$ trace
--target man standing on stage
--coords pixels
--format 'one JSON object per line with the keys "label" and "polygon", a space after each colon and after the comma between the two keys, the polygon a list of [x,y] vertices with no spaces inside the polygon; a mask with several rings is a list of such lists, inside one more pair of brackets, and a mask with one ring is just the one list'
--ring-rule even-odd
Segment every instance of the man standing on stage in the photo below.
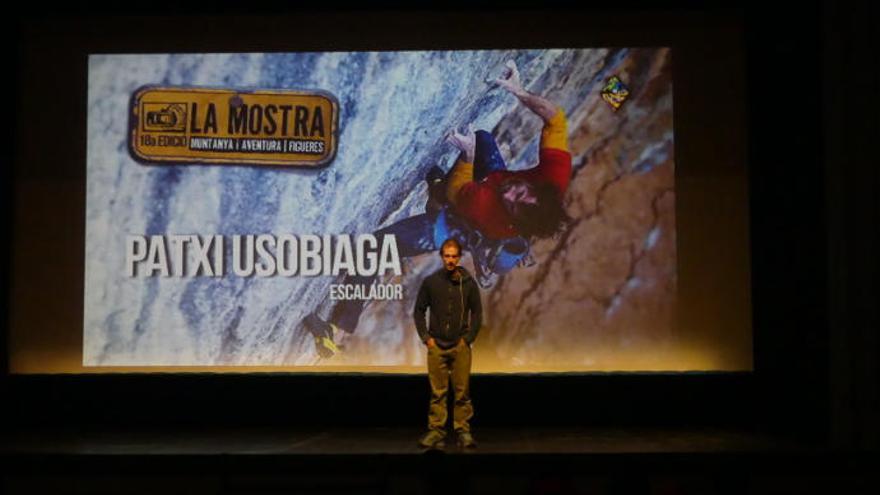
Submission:
{"label": "man standing on stage", "polygon": [[[445,447],[447,412],[447,395],[450,376],[452,380],[454,395],[453,423],[458,445],[462,448],[475,448],[476,444],[470,430],[469,421],[473,415],[469,386],[471,363],[471,345],[480,331],[482,311],[479,290],[474,278],[459,264],[462,250],[457,240],[451,238],[442,243],[440,253],[445,266],[424,280],[419,291],[414,311],[415,322],[419,336],[427,347],[428,374],[431,388],[428,422],[428,431],[419,441],[419,445],[425,448],[441,449]],[[430,323],[426,324],[425,312],[430,307]]]}

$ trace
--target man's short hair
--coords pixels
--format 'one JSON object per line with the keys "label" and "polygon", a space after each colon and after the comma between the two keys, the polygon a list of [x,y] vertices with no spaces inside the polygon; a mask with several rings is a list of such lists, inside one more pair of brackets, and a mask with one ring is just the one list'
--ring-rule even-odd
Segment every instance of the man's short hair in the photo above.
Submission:
{"label": "man's short hair", "polygon": [[459,242],[454,238],[447,238],[442,244],[439,252],[442,257],[443,251],[446,247],[450,246],[454,246],[457,250],[457,254],[460,256],[462,253],[462,248]]}

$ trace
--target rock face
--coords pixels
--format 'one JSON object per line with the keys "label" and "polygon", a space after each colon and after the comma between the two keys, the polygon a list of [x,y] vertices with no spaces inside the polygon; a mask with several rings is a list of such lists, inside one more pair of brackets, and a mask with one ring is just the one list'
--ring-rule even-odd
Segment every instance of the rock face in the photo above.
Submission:
{"label": "rock face", "polygon": [[[486,324],[475,346],[475,371],[498,371],[670,369],[669,358],[677,343],[673,329],[676,297],[676,255],[672,104],[672,84],[668,50],[630,50],[624,57],[605,56],[604,63],[615,63],[612,70],[631,86],[632,95],[616,113],[600,96],[598,82],[580,101],[567,108],[570,121],[570,141],[575,169],[564,207],[573,221],[559,237],[538,241],[532,246],[537,265],[513,270],[483,294]],[[537,161],[534,137],[540,132],[540,120],[522,107],[515,107],[492,131],[513,168],[527,168]],[[420,357],[420,341],[411,339],[411,328],[404,325],[402,331],[384,331],[380,348],[405,347],[397,356]],[[361,321],[376,321],[383,330],[393,328],[393,322],[407,319],[412,300],[399,308],[375,306],[365,314]],[[572,88],[559,83],[531,90],[558,102]],[[353,355],[370,354],[377,342],[370,338],[355,338]],[[434,255],[413,270],[421,274],[441,266]],[[413,276],[406,293],[415,294],[419,281]],[[595,63],[596,72],[611,73],[605,65]],[[465,267],[473,267],[470,259],[464,259]]]}
{"label": "rock face", "polygon": [[[423,176],[432,165],[450,168],[456,153],[442,138],[449,129],[471,123],[494,134],[511,170],[535,165],[541,122],[504,91],[494,89],[484,81],[501,74],[505,60],[516,60],[527,88],[556,102],[567,111],[575,172],[564,204],[573,221],[559,237],[534,242],[535,266],[514,269],[483,295],[487,325],[475,346],[475,370],[506,371],[565,369],[664,369],[663,353],[675,346],[674,319],[676,278],[672,98],[669,51],[665,49],[580,50],[149,56],[93,56],[90,60],[86,280],[84,365],[259,365],[382,366],[397,370],[422,370],[425,354],[413,328],[411,310],[420,279],[441,265],[436,254],[406,259],[404,274],[391,282],[404,284],[406,300],[369,304],[355,332],[344,339],[345,352],[332,360],[319,360],[299,321],[312,310],[326,315],[332,308],[327,298],[331,277],[222,278],[122,278],[125,234],[366,233],[424,211],[426,194]],[[333,92],[341,104],[339,150],[333,164],[319,172],[250,167],[144,166],[133,161],[126,150],[127,106],[131,93],[144,83],[265,88],[317,88]],[[600,90],[610,75],[618,75],[632,90],[628,101],[616,112],[600,98]]]}
{"label": "rock face", "polygon": [[489,336],[486,353],[499,361],[481,365],[501,368],[505,362],[515,368],[584,369],[662,369],[664,347],[674,344],[674,317],[676,286],[676,256],[671,77],[667,51],[632,51],[615,72],[633,88],[630,98],[617,113],[593,94],[572,112],[572,121],[581,123],[572,127],[571,143],[575,162],[579,164],[566,200],[566,209],[574,221],[557,239],[541,240],[533,246],[538,264],[530,269],[518,270],[507,277],[488,295]]}

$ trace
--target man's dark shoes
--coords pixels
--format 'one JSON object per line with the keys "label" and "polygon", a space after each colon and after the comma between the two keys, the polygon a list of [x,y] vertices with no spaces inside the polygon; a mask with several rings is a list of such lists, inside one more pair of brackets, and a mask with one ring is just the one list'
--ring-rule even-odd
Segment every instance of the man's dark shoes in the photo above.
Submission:
{"label": "man's dark shoes", "polygon": [[445,435],[438,431],[434,430],[430,430],[420,438],[418,442],[419,446],[426,449],[441,449],[445,448]]}
{"label": "man's dark shoes", "polygon": [[460,449],[473,449],[477,447],[477,445],[471,433],[469,432],[459,432],[457,436],[457,443]]}

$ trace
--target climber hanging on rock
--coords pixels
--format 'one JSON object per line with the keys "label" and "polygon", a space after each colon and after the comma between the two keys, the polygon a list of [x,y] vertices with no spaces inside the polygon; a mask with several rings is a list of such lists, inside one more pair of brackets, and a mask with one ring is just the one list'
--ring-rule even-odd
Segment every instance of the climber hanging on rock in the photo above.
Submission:
{"label": "climber hanging on rock", "polygon": [[[436,166],[427,173],[429,196],[426,213],[408,218],[377,231],[375,235],[395,234],[402,258],[436,251],[445,239],[454,238],[472,255],[476,272],[475,277],[483,288],[491,287],[498,278],[518,265],[529,264],[530,239],[550,237],[560,231],[568,220],[561,202],[571,179],[572,162],[567,141],[567,121],[562,109],[543,97],[530,93],[523,88],[516,64],[508,60],[503,76],[491,81],[509,92],[545,122],[540,137],[539,163],[533,168],[517,171],[508,171],[493,136],[485,130],[474,131],[470,124],[465,132],[450,131],[446,140],[460,150],[458,160],[446,175]],[[328,321],[311,312],[303,321],[304,327],[313,335],[318,353],[323,357],[331,357],[341,350],[337,345],[341,332],[354,332],[365,304],[363,300],[344,300],[335,305]],[[371,284],[373,280],[366,277],[352,276],[346,278],[345,284]]]}

